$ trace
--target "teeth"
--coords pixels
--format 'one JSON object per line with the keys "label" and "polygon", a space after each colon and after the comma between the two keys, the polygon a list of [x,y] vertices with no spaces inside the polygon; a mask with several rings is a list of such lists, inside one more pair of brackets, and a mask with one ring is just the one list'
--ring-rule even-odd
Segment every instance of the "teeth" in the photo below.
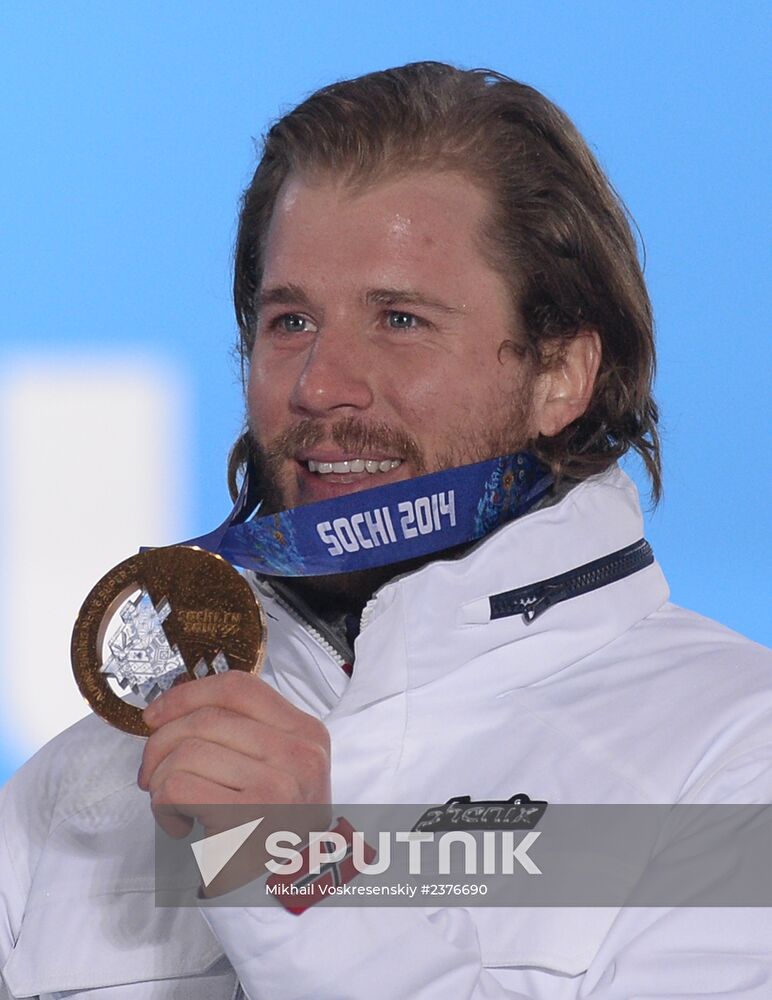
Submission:
{"label": "teeth", "polygon": [[354,460],[333,463],[327,462],[316,462],[312,460],[308,460],[309,471],[323,474],[336,473],[340,474],[349,473],[359,473],[366,472],[372,474],[379,472],[388,472],[402,464],[402,459],[388,459],[383,461],[356,459]]}

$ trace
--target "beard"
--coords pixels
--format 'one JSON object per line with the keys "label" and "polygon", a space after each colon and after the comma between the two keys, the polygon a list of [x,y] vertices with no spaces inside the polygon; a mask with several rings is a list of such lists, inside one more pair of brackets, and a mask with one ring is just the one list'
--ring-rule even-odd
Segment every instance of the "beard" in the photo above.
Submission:
{"label": "beard", "polygon": [[263,446],[255,429],[250,427],[250,453],[260,494],[263,498],[263,511],[269,515],[288,508],[287,492],[281,481],[287,476],[288,464],[296,454],[312,448],[325,440],[330,440],[348,453],[382,452],[399,456],[416,470],[416,476],[430,472],[423,452],[414,439],[407,434],[384,423],[366,422],[354,417],[347,417],[330,425],[318,420],[304,419],[272,439],[267,445]]}
{"label": "beard", "polygon": [[[263,445],[257,428],[249,427],[248,458],[258,495],[262,497],[261,515],[274,513],[288,508],[286,487],[282,483],[290,473],[290,464],[296,454],[312,448],[323,441],[331,441],[349,454],[380,453],[400,456],[414,470],[416,476],[491,459],[525,449],[529,442],[528,426],[533,392],[533,380],[524,379],[516,395],[511,399],[505,414],[498,412],[498,422],[476,429],[460,428],[447,436],[451,444],[430,455],[408,434],[385,423],[368,421],[351,416],[332,423],[305,418]],[[336,607],[354,611],[360,609],[380,586],[396,576],[412,571],[437,558],[452,558],[466,550],[467,544],[452,549],[380,567],[342,574],[293,578],[292,584],[312,606],[326,611]]]}

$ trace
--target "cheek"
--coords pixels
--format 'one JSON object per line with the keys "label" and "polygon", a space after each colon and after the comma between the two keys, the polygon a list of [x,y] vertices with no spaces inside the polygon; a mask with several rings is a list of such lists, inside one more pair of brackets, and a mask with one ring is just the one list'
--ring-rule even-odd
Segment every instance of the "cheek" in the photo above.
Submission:
{"label": "cheek", "polygon": [[256,350],[251,357],[247,387],[247,405],[250,427],[260,440],[265,441],[275,434],[280,428],[283,413],[286,413],[288,394],[279,373],[274,370],[269,372],[263,358]]}
{"label": "cheek", "polygon": [[262,413],[262,409],[265,399],[259,374],[256,370],[255,365],[251,363],[250,366],[246,393],[247,407],[250,425],[254,431],[260,426]]}
{"label": "cheek", "polygon": [[511,398],[518,385],[516,373],[502,367],[495,359],[486,363],[473,360],[458,366],[438,368],[430,377],[414,385],[411,395],[422,408],[435,406],[439,409],[454,408],[461,419],[476,412],[488,412],[501,406],[503,401]]}
{"label": "cheek", "polygon": [[446,379],[438,379],[429,375],[417,376],[415,372],[399,381],[391,381],[388,387],[384,385],[382,396],[385,406],[382,412],[382,418],[399,426],[417,441],[427,444],[437,436],[438,429],[446,423],[451,411],[457,403],[456,391]]}
{"label": "cheek", "polygon": [[510,406],[517,387],[517,374],[508,366],[502,366],[495,357],[483,364],[479,359],[433,358],[431,365],[425,367],[413,364],[390,379],[384,397],[389,406],[416,436],[425,438],[435,436],[444,427],[457,427],[468,421],[475,423],[483,422]]}

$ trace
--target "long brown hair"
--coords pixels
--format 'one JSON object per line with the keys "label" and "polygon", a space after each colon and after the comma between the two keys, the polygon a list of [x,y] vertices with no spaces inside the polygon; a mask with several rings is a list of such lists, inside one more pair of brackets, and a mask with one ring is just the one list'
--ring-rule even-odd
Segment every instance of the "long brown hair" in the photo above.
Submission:
{"label": "long brown hair", "polygon": [[[661,495],[661,463],[657,427],[658,411],[652,395],[655,360],[652,312],[626,210],[577,129],[561,110],[535,89],[488,70],[462,70],[438,62],[420,62],[323,87],[274,124],[266,136],[262,158],[242,200],[235,259],[234,298],[244,375],[255,333],[255,297],[261,283],[265,237],[281,185],[290,174],[333,173],[358,186],[419,169],[455,170],[487,190],[494,206],[484,234],[483,252],[509,285],[526,344],[510,343],[543,367],[554,362],[564,344],[582,329],[597,329],[602,343],[602,362],[588,410],[553,438],[540,437],[528,446],[559,474],[581,479],[602,471],[632,448],[640,454],[650,477],[655,503]],[[249,454],[248,434],[235,445],[229,464],[229,480],[233,491],[238,470]]]}

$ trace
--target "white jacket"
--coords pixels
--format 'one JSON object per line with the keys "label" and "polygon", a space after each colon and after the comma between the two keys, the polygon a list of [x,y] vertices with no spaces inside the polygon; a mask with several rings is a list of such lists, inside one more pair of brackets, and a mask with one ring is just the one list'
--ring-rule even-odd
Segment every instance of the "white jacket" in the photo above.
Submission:
{"label": "white jacket", "polygon": [[[768,651],[708,620],[668,604],[666,582],[656,563],[624,579],[552,607],[529,625],[519,616],[489,621],[488,596],[551,577],[631,544],[644,532],[635,488],[624,474],[616,470],[576,486],[563,500],[502,528],[458,561],[435,561],[384,586],[366,610],[351,681],[330,650],[276,602],[263,597],[269,620],[269,656],[264,675],[289,700],[324,719],[332,735],[335,802],[443,802],[453,796],[503,800],[517,792],[556,803],[772,802],[772,678]],[[153,826],[146,795],[135,787],[143,741],[112,730],[92,716],[61,735],[29,762],[4,790],[0,847],[0,963],[10,996],[73,996],[96,1000],[141,998],[229,998],[237,988],[234,968],[250,1000],[517,998],[628,1000],[635,997],[772,997],[772,911],[747,909],[442,909],[314,907],[298,918],[280,908],[155,909],[153,905]]]}

